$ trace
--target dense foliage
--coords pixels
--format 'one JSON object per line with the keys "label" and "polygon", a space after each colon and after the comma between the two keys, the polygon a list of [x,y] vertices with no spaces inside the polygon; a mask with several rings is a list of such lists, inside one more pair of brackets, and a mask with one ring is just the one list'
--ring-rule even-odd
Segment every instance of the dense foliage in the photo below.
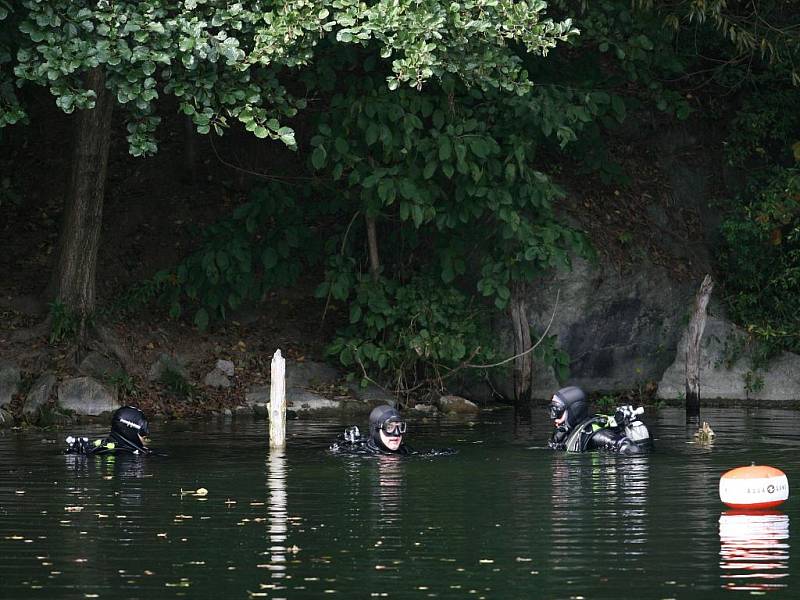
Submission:
{"label": "dense foliage", "polygon": [[[200,329],[275,288],[294,284],[302,272],[319,273],[318,294],[328,305],[347,306],[345,322],[332,340],[329,353],[358,375],[406,392],[441,386],[448,376],[503,359],[509,344],[492,333],[517,299],[557,268],[569,268],[571,255],[591,253],[585,238],[559,208],[588,181],[626,185],[631,178],[607,150],[617,131],[632,117],[635,126],[697,118],[721,130],[728,166],[745,176],[745,185],[719,199],[725,215],[718,257],[725,297],[734,319],[780,347],[799,349],[800,235],[797,161],[800,138],[796,66],[800,12],[795,1],[733,4],[718,0],[689,1],[563,0],[467,0],[449,3],[432,0],[292,0],[141,2],[0,0],[0,127],[25,120],[25,86],[44,86],[64,113],[92,108],[96,94],[85,86],[86,75],[100,68],[127,130],[130,153],[140,157],[157,151],[156,132],[168,95],[202,134],[218,135],[233,127],[301,150],[306,186],[260,185],[232,215],[204,231],[199,248],[134,293],[145,299],[157,293],[175,318],[187,314]],[[567,359],[548,338],[538,353],[564,376]],[[297,122],[311,133],[297,137]]]}

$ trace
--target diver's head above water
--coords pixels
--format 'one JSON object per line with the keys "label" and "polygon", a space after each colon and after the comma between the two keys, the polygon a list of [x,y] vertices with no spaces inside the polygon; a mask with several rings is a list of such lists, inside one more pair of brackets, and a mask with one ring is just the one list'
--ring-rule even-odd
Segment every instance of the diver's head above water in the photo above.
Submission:
{"label": "diver's head above water", "polygon": [[149,449],[145,446],[146,438],[149,434],[149,429],[147,420],[142,411],[137,408],[129,406],[126,406],[119,409],[112,415],[111,432],[110,437],[122,446],[134,451],[149,452]]}
{"label": "diver's head above water", "polygon": [[397,410],[389,405],[382,405],[373,409],[369,417],[370,441],[376,447],[384,451],[393,452],[397,452],[400,448],[407,425]]}
{"label": "diver's head above water", "polygon": [[588,417],[588,404],[585,393],[579,388],[575,386],[569,386],[558,390],[554,395],[550,404],[550,417],[554,422],[555,426],[569,430],[579,424]]}

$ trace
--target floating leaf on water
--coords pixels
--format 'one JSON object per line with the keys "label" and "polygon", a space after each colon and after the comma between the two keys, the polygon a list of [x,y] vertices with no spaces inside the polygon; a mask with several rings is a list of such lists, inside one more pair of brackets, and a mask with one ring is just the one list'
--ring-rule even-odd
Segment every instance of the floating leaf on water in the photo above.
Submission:
{"label": "floating leaf on water", "polygon": [[67,512],[79,512],[83,510],[85,508],[82,506],[65,506],[64,509]]}
{"label": "floating leaf on water", "polygon": [[479,564],[493,564],[495,560],[491,559],[479,559]]}
{"label": "floating leaf on water", "polygon": [[197,489],[194,493],[195,496],[205,496],[208,494],[208,490],[206,488],[202,487]]}
{"label": "floating leaf on water", "polygon": [[15,494],[20,495],[24,495],[26,493],[25,490],[17,490],[16,489]]}
{"label": "floating leaf on water", "polygon": [[[157,533],[157,537],[167,538],[167,533],[165,532],[163,533]],[[145,571],[145,574],[150,574],[149,572]]]}
{"label": "floating leaf on water", "polygon": [[532,560],[531,558],[521,557],[516,557],[515,561],[516,560],[518,562],[531,562]]}
{"label": "floating leaf on water", "polygon": [[234,505],[238,502],[237,501],[229,499],[228,498],[225,502],[226,505]]}

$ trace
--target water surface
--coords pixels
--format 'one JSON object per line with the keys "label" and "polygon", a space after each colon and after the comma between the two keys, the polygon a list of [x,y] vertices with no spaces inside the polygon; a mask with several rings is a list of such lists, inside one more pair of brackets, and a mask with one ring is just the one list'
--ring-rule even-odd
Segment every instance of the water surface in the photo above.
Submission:
{"label": "water surface", "polygon": [[[728,469],[755,461],[784,469],[794,495],[800,476],[797,457],[800,413],[777,410],[707,409],[703,414],[719,436],[710,447],[693,444],[681,410],[667,409],[644,416],[657,438],[656,452],[639,458],[600,454],[568,455],[544,449],[549,426],[542,408],[533,423],[519,422],[511,411],[487,414],[473,422],[451,420],[411,421],[409,441],[418,448],[454,446],[457,455],[433,458],[347,457],[329,455],[325,447],[348,422],[291,421],[286,452],[268,452],[266,422],[241,419],[213,423],[153,424],[153,442],[169,457],[78,457],[59,454],[65,432],[9,431],[0,433],[0,599],[32,598],[359,598],[643,598],[731,598],[765,594],[774,599],[800,595],[795,575],[800,552],[791,548],[800,519],[796,497],[773,512],[747,516],[726,510],[717,497],[718,477]],[[102,436],[103,429],[70,432]],[[208,496],[181,493],[202,487]]]}

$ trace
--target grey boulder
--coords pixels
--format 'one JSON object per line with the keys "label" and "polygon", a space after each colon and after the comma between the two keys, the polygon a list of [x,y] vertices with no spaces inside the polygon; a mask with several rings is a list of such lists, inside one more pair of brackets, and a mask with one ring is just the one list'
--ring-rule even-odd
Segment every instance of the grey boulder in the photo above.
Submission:
{"label": "grey boulder", "polygon": [[81,377],[65,380],[58,386],[58,403],[61,408],[79,415],[96,416],[116,410],[120,405],[115,395],[99,382],[89,377]]}
{"label": "grey boulder", "polygon": [[53,389],[58,381],[54,373],[44,373],[34,382],[29,391],[23,405],[22,411],[23,415],[28,416],[36,415],[49,400]]}
{"label": "grey boulder", "polygon": [[16,365],[5,361],[0,361],[0,407],[4,407],[10,404],[15,394],[19,392],[21,377],[19,369]]}

